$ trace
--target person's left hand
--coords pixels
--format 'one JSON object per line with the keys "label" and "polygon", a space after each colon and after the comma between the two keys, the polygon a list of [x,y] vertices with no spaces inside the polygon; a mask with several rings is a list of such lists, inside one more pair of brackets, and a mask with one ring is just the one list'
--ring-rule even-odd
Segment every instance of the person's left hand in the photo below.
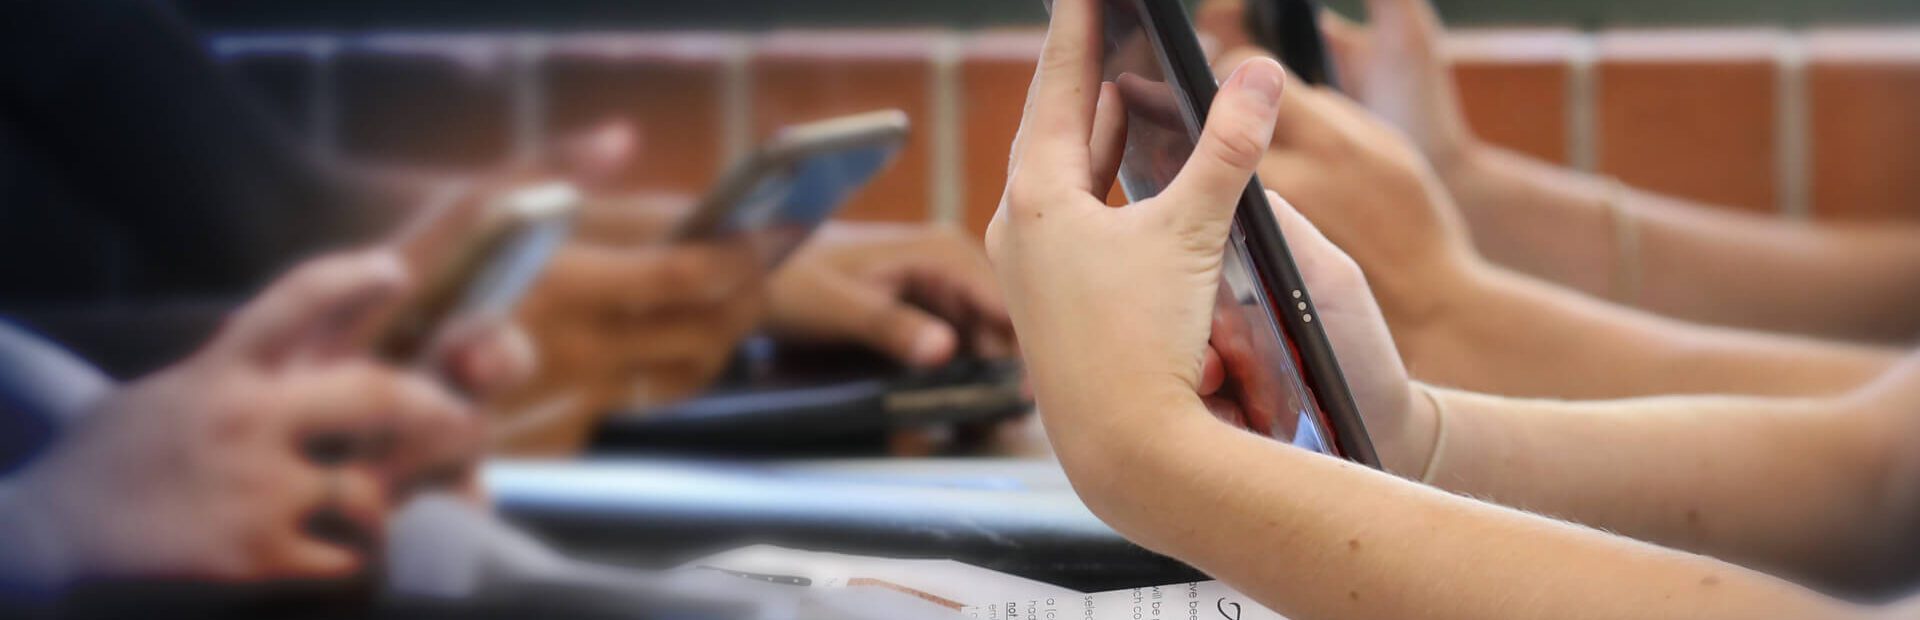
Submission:
{"label": "person's left hand", "polygon": [[795,340],[852,342],[867,346],[909,366],[921,368],[942,365],[963,351],[991,358],[1013,354],[1013,330],[1003,300],[982,250],[970,239],[950,229],[914,225],[830,223],[773,275],[769,284],[770,308],[767,327],[774,335]]}
{"label": "person's left hand", "polygon": [[[401,368],[375,360],[359,334],[405,300],[412,278],[391,251],[377,250],[312,259],[233,315],[207,347],[173,366],[114,391],[14,481],[16,494],[0,496],[0,581],[57,589],[78,578],[205,578],[242,581],[341,578],[363,571],[379,547],[387,516],[415,490],[426,485],[468,484],[482,448],[480,421],[463,401],[421,369]],[[484,377],[460,385],[476,394],[493,391],[523,375],[527,363],[514,348],[495,345],[515,339],[494,325],[468,332],[444,351],[463,359],[442,376]]]}
{"label": "person's left hand", "polygon": [[[1095,496],[1125,493],[1104,485],[1125,478],[1083,464],[1111,462],[1096,455],[1192,421],[1181,412],[1205,409],[1200,397],[1218,388],[1218,365],[1209,348],[1226,239],[1240,198],[1274,133],[1284,71],[1270,58],[1249,58],[1220,86],[1198,144],[1176,178],[1156,197],[1114,209],[1101,200],[1125,143],[1119,89],[1100,81],[1097,63],[1097,3],[1090,0],[1057,1],[1052,25],[1012,156],[1012,175],[988,234],[988,250],[1006,293],[1048,434],[1078,491],[1087,483]],[[1407,375],[1359,268],[1286,204],[1270,194],[1281,228],[1316,299],[1320,316],[1389,469],[1408,472],[1425,446],[1413,428],[1430,429],[1430,422],[1419,419]]]}

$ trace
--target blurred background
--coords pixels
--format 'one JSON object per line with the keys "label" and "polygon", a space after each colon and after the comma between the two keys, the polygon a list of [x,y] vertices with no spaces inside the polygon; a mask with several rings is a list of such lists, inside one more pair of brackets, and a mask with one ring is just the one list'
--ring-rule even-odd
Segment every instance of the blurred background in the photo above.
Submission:
{"label": "blurred background", "polygon": [[[323,152],[354,159],[436,168],[480,167],[541,143],[545,137],[612,117],[640,124],[646,144],[628,179],[637,187],[698,192],[731,157],[779,125],[865,109],[899,107],[911,114],[918,130],[901,162],[843,214],[854,219],[953,222],[979,231],[993,210],[1043,18],[1039,3],[1022,0],[956,2],[727,0],[700,2],[358,0],[329,2],[197,0],[184,3],[220,55]],[[1612,175],[1643,188],[1797,218],[1920,217],[1920,148],[1920,31],[1920,3],[1897,0],[1670,0],[1604,1],[1444,0],[1471,122],[1483,137],[1542,158]],[[1357,15],[1357,1],[1333,4]]]}

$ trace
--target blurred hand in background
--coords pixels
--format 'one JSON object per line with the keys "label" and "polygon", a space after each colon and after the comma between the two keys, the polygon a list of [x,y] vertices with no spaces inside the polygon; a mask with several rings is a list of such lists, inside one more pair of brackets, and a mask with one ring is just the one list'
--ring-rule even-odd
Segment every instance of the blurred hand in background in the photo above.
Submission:
{"label": "blurred hand in background", "polygon": [[560,251],[517,314],[533,334],[542,364],[535,378],[522,389],[494,403],[500,448],[513,453],[567,454],[580,449],[605,411],[626,404],[662,403],[701,392],[724,368],[738,344],[759,325],[766,307],[765,283],[757,258],[743,242],[665,243],[666,237],[689,203],[684,198],[660,196],[594,202],[583,215],[575,239]]}
{"label": "blurred hand in background", "polygon": [[80,577],[203,578],[241,580],[337,578],[360,572],[380,542],[387,515],[420,485],[468,482],[484,446],[479,420],[448,387],[486,395],[523,378],[530,364],[520,337],[499,326],[471,330],[443,349],[448,376],[467,378],[449,387],[419,371],[396,368],[373,359],[360,336],[366,323],[387,313],[405,298],[413,281],[394,253],[368,251],[311,260],[234,314],[211,343],[187,360],[119,390],[88,414],[0,496],[8,527],[0,529],[0,572],[10,581],[54,588]]}
{"label": "blurred hand in background", "polygon": [[777,336],[801,341],[857,343],[882,353],[907,366],[920,368],[940,366],[963,352],[988,357],[1006,357],[1016,354],[1012,328],[1003,300],[980,244],[957,231],[925,225],[834,223],[825,227],[771,278],[769,330]]}

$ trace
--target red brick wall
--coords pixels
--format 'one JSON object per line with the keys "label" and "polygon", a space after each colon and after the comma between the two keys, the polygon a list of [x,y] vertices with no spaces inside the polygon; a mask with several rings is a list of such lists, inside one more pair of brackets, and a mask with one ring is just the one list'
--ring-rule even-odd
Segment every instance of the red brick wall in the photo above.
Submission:
{"label": "red brick wall", "polygon": [[[434,167],[476,167],[503,161],[558,133],[621,117],[641,126],[646,151],[625,178],[633,186],[700,192],[730,156],[784,124],[885,107],[905,109],[916,125],[913,139],[895,166],[843,212],[847,217],[896,221],[943,220],[982,230],[999,198],[1005,163],[1041,36],[1036,30],[969,32],[910,30],[536,36],[385,35],[368,39],[227,38],[215,47],[313,139],[348,156]],[[1920,31],[1611,31],[1595,35],[1560,28],[1462,31],[1451,40],[1468,116],[1482,137],[1538,157],[1610,174],[1634,185],[1738,208],[1793,216],[1920,219]]]}

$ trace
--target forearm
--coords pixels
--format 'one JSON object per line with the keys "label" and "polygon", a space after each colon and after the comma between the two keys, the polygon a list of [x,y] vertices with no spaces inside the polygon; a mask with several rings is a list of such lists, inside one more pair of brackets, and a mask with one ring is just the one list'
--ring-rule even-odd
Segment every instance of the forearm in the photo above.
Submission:
{"label": "forearm", "polygon": [[1479,147],[1443,170],[1442,178],[1461,206],[1480,251],[1495,262],[1602,297],[1683,319],[1723,325],[1839,337],[1880,340],[1910,338],[1920,329],[1920,227],[1907,225],[1854,226],[1795,222],[1635,191],[1594,176],[1576,173],[1493,147]]}
{"label": "forearm", "polygon": [[[1196,404],[1187,415],[1171,416],[1153,433],[1133,433],[1133,439],[1062,449],[1063,464],[1090,507],[1131,539],[1191,563],[1293,618],[1413,618],[1495,620],[1506,618],[1847,618],[1856,612],[1784,582],[1729,565],[1434,491],[1393,477],[1226,428],[1205,417]],[[1077,441],[1055,434],[1055,443]]]}
{"label": "forearm", "polygon": [[1897,352],[1870,346],[1829,342],[1794,336],[1700,326],[1613,305],[1472,260],[1451,280],[1425,287],[1426,303],[1411,311],[1383,296],[1383,306],[1411,372],[1422,381],[1476,391],[1516,396],[1594,399],[1685,393],[1712,393],[1797,396],[1838,393],[1870,381],[1898,360]]}
{"label": "forearm", "polygon": [[1920,480],[1893,458],[1903,434],[1882,421],[1895,418],[1868,410],[1852,399],[1768,399],[1725,397],[1683,397],[1583,403],[1509,399],[1436,389],[1445,434],[1427,478],[1444,489],[1574,521],[1667,546],[1713,555],[1735,562],[1848,585],[1910,574],[1914,504],[1911,490]]}

